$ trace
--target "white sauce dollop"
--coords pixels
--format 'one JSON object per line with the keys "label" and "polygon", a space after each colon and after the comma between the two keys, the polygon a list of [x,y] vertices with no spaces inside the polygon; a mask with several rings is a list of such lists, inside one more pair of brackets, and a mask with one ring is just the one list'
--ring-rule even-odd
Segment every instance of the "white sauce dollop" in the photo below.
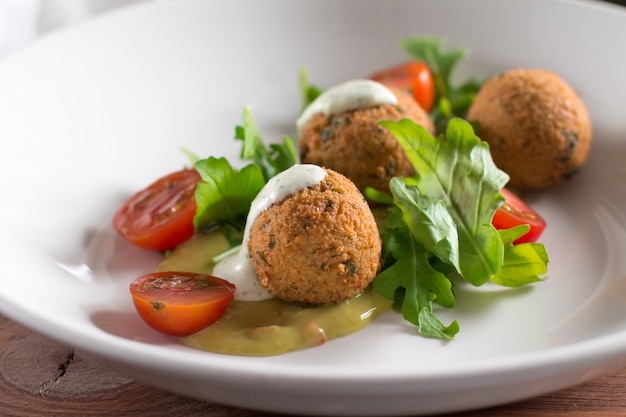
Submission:
{"label": "white sauce dollop", "polygon": [[346,82],[335,86],[325,91],[312,102],[304,111],[296,121],[297,132],[299,137],[306,123],[317,113],[322,113],[328,116],[350,110],[372,107],[379,105],[398,105],[397,97],[386,87],[382,84],[375,81],[364,79],[359,79]]}
{"label": "white sauce dollop", "polygon": [[317,165],[307,164],[297,164],[271,178],[253,201],[247,219],[241,248],[239,252],[231,255],[216,265],[213,274],[236,284],[235,299],[243,301],[256,301],[274,297],[271,293],[259,284],[257,275],[249,258],[248,245],[251,227],[258,215],[275,203],[296,192],[318,184],[326,177],[327,171]]}

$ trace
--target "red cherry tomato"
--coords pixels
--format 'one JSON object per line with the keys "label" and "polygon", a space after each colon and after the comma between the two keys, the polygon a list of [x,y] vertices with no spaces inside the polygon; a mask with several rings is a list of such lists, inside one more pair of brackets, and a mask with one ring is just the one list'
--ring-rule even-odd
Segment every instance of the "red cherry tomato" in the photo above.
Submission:
{"label": "red cherry tomato", "polygon": [[543,232],[546,226],[545,220],[536,212],[512,192],[502,188],[501,193],[505,198],[505,202],[496,212],[492,221],[493,226],[499,229],[508,229],[519,225],[526,224],[530,225],[530,229],[527,233],[516,240],[514,244],[537,241]]}
{"label": "red cherry tomato", "polygon": [[133,195],[116,213],[113,220],[113,228],[125,238],[140,247],[153,250],[162,251],[170,249],[191,237],[194,232],[193,218],[196,212],[196,205],[194,194],[200,176],[195,169],[185,169],[165,176]]}
{"label": "red cherry tomato", "polygon": [[372,74],[369,78],[375,81],[392,86],[408,90],[421,107],[428,112],[432,109],[435,95],[434,81],[431,72],[426,64],[421,61],[411,61]]}
{"label": "red cherry tomato", "polygon": [[142,319],[151,327],[160,332],[175,336],[186,336],[194,333],[212,324],[221,317],[234,297],[235,285],[223,279],[208,275],[188,272],[161,272],[144,275],[131,282],[130,290],[135,307]]}

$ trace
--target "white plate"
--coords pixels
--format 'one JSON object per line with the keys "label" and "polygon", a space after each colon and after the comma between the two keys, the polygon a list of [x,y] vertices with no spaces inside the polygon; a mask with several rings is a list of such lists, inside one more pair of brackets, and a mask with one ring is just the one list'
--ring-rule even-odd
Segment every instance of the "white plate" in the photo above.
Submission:
{"label": "white plate", "polygon": [[[0,194],[0,251],[3,255],[0,285],[0,310],[17,321],[69,345],[131,377],[173,391],[226,404],[276,412],[343,415],[416,414],[470,409],[526,398],[576,384],[626,364],[626,185],[623,99],[626,88],[626,55],[621,53],[626,35],[626,13],[620,8],[593,2],[545,0],[417,1],[231,1],[164,2],[130,9],[49,37],[0,64]],[[458,79],[473,74],[482,77],[513,66],[540,67],[557,71],[577,89],[590,107],[596,138],[588,165],[568,184],[534,195],[530,202],[550,223],[543,240],[551,256],[548,282],[517,290],[457,288],[458,307],[441,313],[444,323],[458,318],[462,330],[453,343],[422,339],[395,314],[387,314],[363,331],[313,349],[270,358],[231,357],[196,351],[148,329],[135,314],[126,288],[131,279],[155,267],[159,256],[133,247],[116,236],[109,225],[115,209],[132,192],[187,162],[181,146],[203,155],[236,157],[239,147],[232,138],[244,104],[250,105],[266,140],[279,140],[284,133],[292,135],[299,106],[297,75],[300,66],[308,65],[312,80],[325,87],[350,78],[359,77],[407,58],[396,45],[401,38],[420,33],[447,36],[449,47],[467,46],[472,56],[459,67]]]}

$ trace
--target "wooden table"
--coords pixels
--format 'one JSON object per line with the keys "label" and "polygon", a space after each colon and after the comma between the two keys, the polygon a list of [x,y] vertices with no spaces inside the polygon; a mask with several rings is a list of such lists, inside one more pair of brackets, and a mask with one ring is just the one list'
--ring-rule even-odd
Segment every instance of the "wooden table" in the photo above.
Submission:
{"label": "wooden table", "polygon": [[[227,407],[184,397],[141,384],[82,359],[80,354],[36,334],[0,315],[0,416],[5,417],[71,416],[126,417],[140,416],[145,417],[167,416],[186,417],[228,417],[267,416],[272,415]],[[530,416],[605,417],[626,416],[626,368],[614,373],[573,388],[525,401],[495,408],[452,415],[456,417],[495,416]]]}

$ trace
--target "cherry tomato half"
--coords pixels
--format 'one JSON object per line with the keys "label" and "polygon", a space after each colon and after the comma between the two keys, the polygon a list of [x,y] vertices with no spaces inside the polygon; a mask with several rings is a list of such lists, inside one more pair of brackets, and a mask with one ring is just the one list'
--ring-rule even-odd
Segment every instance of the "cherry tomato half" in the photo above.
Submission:
{"label": "cherry tomato half", "polygon": [[419,61],[410,61],[372,74],[369,78],[375,81],[392,86],[405,89],[412,93],[414,98],[423,109],[428,112],[432,109],[434,101],[435,93],[434,82],[433,77],[426,63]]}
{"label": "cherry tomato half", "polygon": [[514,241],[514,244],[537,241],[543,232],[546,226],[545,220],[536,212],[512,192],[506,189],[502,189],[501,193],[505,198],[505,203],[495,212],[492,222],[493,226],[499,229],[508,229],[519,225],[526,224],[530,225],[530,230],[524,235]]}
{"label": "cherry tomato half", "polygon": [[129,287],[135,307],[142,319],[151,327],[160,332],[175,336],[186,336],[194,333],[212,324],[221,317],[234,297],[235,285],[223,279],[208,275],[188,272],[159,272],[145,275],[134,280]]}
{"label": "cherry tomato half", "polygon": [[194,194],[200,176],[195,169],[185,169],[165,176],[133,195],[116,213],[113,220],[113,228],[125,238],[138,246],[148,249],[162,251],[170,249],[191,237],[194,232],[193,218],[196,212],[196,204]]}

